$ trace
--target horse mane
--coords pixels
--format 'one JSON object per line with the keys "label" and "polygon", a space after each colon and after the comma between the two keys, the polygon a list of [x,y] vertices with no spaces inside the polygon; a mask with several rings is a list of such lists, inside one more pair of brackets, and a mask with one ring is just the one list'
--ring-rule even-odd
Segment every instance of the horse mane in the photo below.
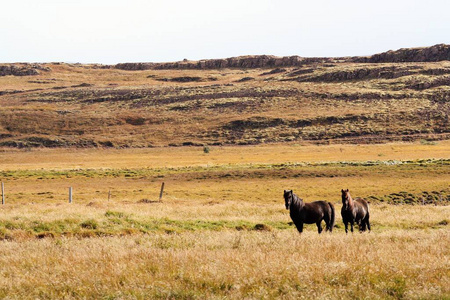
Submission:
{"label": "horse mane", "polygon": [[293,197],[292,201],[291,206],[293,206],[298,209],[299,209],[304,206],[304,204],[303,199],[297,196],[296,194],[292,193]]}

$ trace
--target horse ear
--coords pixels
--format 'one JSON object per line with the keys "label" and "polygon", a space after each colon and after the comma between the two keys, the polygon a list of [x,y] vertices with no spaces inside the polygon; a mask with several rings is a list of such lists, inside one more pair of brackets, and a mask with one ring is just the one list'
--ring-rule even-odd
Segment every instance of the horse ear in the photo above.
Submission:
{"label": "horse ear", "polygon": [[349,192],[349,189],[346,189],[346,192]]}

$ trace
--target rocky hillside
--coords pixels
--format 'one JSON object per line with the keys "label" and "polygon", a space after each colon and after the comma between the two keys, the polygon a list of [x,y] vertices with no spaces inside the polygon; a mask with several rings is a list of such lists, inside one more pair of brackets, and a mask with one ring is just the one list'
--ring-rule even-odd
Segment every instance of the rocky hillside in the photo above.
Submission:
{"label": "rocky hillside", "polygon": [[24,76],[37,75],[41,74],[41,71],[50,71],[50,69],[39,64],[0,64],[0,76]]}
{"label": "rocky hillside", "polygon": [[[114,66],[67,64],[15,64],[1,65],[4,75],[0,77],[0,147],[137,147],[284,143],[376,143],[399,140],[408,141],[421,140],[425,143],[432,143],[437,140],[450,138],[450,60],[443,60],[449,48],[444,44],[426,48],[404,49],[364,58],[312,58],[260,56],[241,57],[219,60],[162,64],[125,64]],[[380,58],[399,62],[379,62]],[[424,61],[412,62],[420,57]]]}
{"label": "rocky hillside", "polygon": [[115,68],[126,70],[173,69],[200,69],[245,68],[243,69],[256,68],[298,67],[309,65],[340,63],[387,63],[410,62],[435,62],[439,61],[450,60],[450,45],[440,44],[430,47],[401,49],[394,51],[390,51],[366,57],[355,57],[323,58],[317,57],[307,58],[298,56],[280,57],[268,55],[250,56],[244,56],[221,59],[214,59],[195,61],[184,60],[180,62],[158,63],[125,63],[117,64]]}
{"label": "rocky hillside", "polygon": [[221,59],[215,59],[195,61],[184,60],[180,62],[158,63],[126,63],[118,64],[114,67],[124,70],[140,70],[157,69],[161,70],[168,69],[212,69],[235,68],[244,68],[242,69],[256,68],[294,67],[317,63],[336,62],[338,59],[331,58],[304,58],[297,56],[279,57],[268,55],[261,55],[257,56],[244,56]]}
{"label": "rocky hillside", "polygon": [[450,45],[443,44],[439,44],[431,47],[415,48],[406,48],[400,49],[396,51],[389,51],[367,57],[359,57],[351,59],[353,62],[374,63],[387,63],[410,62],[434,62],[441,61],[450,60]]}

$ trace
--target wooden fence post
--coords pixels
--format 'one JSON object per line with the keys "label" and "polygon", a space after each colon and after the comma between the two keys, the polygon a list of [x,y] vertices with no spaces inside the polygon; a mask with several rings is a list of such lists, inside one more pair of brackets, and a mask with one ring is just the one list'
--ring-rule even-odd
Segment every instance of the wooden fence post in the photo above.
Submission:
{"label": "wooden fence post", "polygon": [[164,182],[162,182],[160,193],[159,200],[161,203],[163,194],[164,186]]}
{"label": "wooden fence post", "polygon": [[69,187],[69,203],[72,203],[72,187]]}
{"label": "wooden fence post", "polygon": [[6,204],[5,203],[5,197],[4,188],[4,184],[5,183],[1,182],[1,186],[2,198],[2,205]]}

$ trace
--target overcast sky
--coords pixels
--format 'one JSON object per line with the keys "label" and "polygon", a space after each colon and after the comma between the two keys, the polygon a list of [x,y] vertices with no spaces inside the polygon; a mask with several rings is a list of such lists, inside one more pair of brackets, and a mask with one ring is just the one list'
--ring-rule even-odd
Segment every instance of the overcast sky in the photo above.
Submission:
{"label": "overcast sky", "polygon": [[308,57],[315,56],[343,56],[366,55],[407,47],[429,46],[440,43],[450,44],[450,0],[381,0],[375,1],[353,0],[225,0],[17,0],[6,0],[1,2],[0,25],[0,62],[71,62],[112,64],[122,62],[151,62],[178,61],[185,58],[193,60],[208,58],[222,58],[243,55],[267,54],[280,56],[295,55]]}

